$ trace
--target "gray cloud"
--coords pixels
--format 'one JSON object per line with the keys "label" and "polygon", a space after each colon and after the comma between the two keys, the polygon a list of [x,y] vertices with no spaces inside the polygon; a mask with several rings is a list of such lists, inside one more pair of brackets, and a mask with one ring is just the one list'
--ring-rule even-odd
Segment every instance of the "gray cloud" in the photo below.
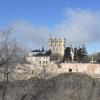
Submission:
{"label": "gray cloud", "polygon": [[27,42],[31,47],[37,47],[37,48],[43,45],[46,45],[48,41],[49,36],[51,33],[51,36],[55,38],[56,37],[62,37],[66,38],[66,42],[67,44],[71,43],[73,45],[88,44],[86,43],[90,44],[96,42],[100,42],[100,13],[99,11],[95,12],[90,10],[76,9],[67,9],[65,12],[65,17],[62,21],[61,23],[56,23],[53,29],[50,29],[46,26],[35,26],[26,21],[16,21],[14,24],[14,28],[16,32],[18,37],[23,40]]}
{"label": "gray cloud", "polygon": [[100,16],[99,12],[95,12],[88,10],[77,9],[75,10],[70,9],[66,11],[65,20],[61,23],[56,25],[56,33],[60,33],[58,34],[62,33],[63,36],[67,38],[66,39],[74,45],[75,45],[78,44],[76,45],[87,43],[91,43],[93,42],[100,41],[100,20],[99,18]]}
{"label": "gray cloud", "polygon": [[30,23],[26,21],[17,21],[13,24],[14,28],[15,36],[18,36],[16,37],[20,39],[17,40],[21,40],[19,41],[26,43],[24,44],[28,45],[28,47],[40,48],[43,46],[41,45],[46,45],[48,38],[49,34],[49,30],[48,27],[42,26],[34,26]]}

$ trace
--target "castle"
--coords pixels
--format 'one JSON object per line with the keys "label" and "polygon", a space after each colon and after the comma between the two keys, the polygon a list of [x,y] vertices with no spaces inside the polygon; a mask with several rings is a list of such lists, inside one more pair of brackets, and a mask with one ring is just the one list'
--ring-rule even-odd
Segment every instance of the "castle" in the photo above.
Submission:
{"label": "castle", "polygon": [[[71,63],[74,62],[74,51],[72,47],[73,46],[69,47],[72,49],[70,49],[71,59],[72,61],[69,63],[64,62],[58,63],[52,62],[50,59],[50,55],[47,55],[44,51],[40,50],[36,50],[29,52],[28,57],[27,55],[26,60],[30,63],[26,63],[24,68],[23,66],[22,69],[20,65],[17,66],[16,70],[15,70],[17,74],[16,73],[16,77],[20,78],[20,76],[24,75],[23,77],[26,79],[37,76],[42,76],[41,73],[44,75],[45,73],[46,75],[46,73],[51,75],[52,76],[56,75],[60,73],[73,72],[79,73],[83,73],[87,74],[96,78],[100,78],[100,64],[84,63]],[[52,54],[60,54],[63,58],[65,51],[65,39],[61,38],[60,39],[56,39],[50,38],[48,42],[49,46],[50,51],[51,49]],[[24,73],[26,74],[23,74]]]}
{"label": "castle", "polygon": [[[51,56],[50,55],[46,55],[44,51],[43,53],[42,50],[36,50],[30,51],[27,57],[26,58],[27,61],[33,64],[37,64],[35,65],[39,66],[37,65],[42,66],[46,65],[45,66],[49,63],[50,65],[51,62],[55,63],[58,62],[62,62],[63,56],[64,58],[66,43],[66,39],[62,38],[57,38],[59,39],[55,38],[49,38],[48,43],[49,46],[48,50],[50,50],[52,54],[52,56],[55,56],[53,57],[57,59],[52,59],[51,61]],[[74,52],[72,47],[69,48],[71,48],[70,52],[71,56],[71,60],[73,61],[70,62],[74,62],[74,61],[73,57],[74,59]],[[35,52],[38,51],[40,52]],[[47,62],[48,62],[48,63],[44,63]]]}

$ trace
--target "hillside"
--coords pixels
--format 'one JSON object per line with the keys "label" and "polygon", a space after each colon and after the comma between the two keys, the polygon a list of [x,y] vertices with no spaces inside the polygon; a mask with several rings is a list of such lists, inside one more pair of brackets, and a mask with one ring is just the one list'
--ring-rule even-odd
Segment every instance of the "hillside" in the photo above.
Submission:
{"label": "hillside", "polygon": [[[8,91],[7,100],[100,100],[100,81],[92,78],[86,75],[79,73],[65,73],[63,74],[59,74],[59,75],[54,77],[50,79],[32,79],[24,81],[18,81],[10,83],[8,87]],[[2,92],[2,88],[0,85],[0,100],[2,100],[1,97]]]}

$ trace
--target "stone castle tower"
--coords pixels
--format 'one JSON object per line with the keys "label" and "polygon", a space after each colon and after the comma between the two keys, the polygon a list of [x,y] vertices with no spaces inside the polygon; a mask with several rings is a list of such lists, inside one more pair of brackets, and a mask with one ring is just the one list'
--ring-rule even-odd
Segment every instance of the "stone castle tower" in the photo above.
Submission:
{"label": "stone castle tower", "polygon": [[56,39],[50,38],[49,41],[49,49],[50,49],[52,53],[56,54],[60,54],[62,57],[64,55],[65,45],[65,39],[63,38],[58,38],[60,39],[54,38]]}

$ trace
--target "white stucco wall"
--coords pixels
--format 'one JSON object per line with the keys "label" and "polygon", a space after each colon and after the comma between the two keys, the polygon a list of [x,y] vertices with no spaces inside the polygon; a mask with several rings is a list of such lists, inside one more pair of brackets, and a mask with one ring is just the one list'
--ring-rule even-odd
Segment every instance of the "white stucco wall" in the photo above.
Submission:
{"label": "white stucco wall", "polygon": [[50,57],[48,56],[30,56],[25,58],[27,59],[26,60],[32,64],[35,64],[37,66],[43,66],[44,64],[44,66],[50,63]]}

